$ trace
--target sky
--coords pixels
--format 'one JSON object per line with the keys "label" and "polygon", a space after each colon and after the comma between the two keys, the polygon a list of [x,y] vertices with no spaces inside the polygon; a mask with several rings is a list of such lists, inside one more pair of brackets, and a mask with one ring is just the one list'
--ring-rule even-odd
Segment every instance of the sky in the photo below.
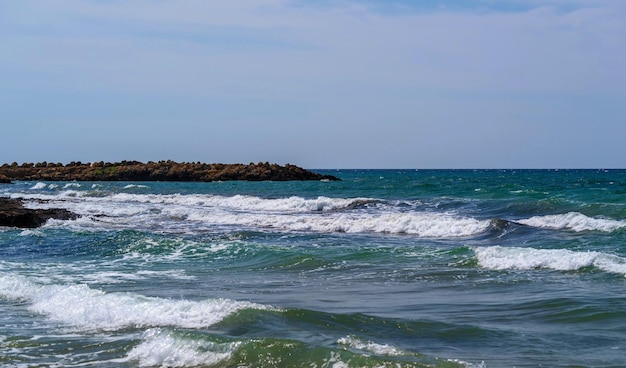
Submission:
{"label": "sky", "polygon": [[314,168],[626,168],[626,0],[479,0],[472,1],[348,0],[208,0],[204,1],[32,0],[0,0],[0,163],[140,160],[170,160],[233,163],[268,162]]}

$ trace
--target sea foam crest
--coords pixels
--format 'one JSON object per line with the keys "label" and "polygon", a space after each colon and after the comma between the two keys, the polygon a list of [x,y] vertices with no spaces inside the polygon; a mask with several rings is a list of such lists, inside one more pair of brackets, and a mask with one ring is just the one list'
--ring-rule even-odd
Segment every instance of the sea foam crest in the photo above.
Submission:
{"label": "sea foam crest", "polygon": [[376,355],[383,356],[399,356],[407,354],[399,349],[395,347],[391,346],[387,344],[381,344],[370,341],[365,341],[354,336],[351,335],[338,339],[337,343],[355,349],[370,352]]}
{"label": "sea foam crest", "polygon": [[[349,207],[356,203],[374,201],[373,199],[361,198],[352,199],[321,197],[313,199],[308,199],[301,197],[294,196],[286,198],[267,199],[255,196],[243,195],[226,196],[214,195],[186,195],[176,194],[170,195],[142,194],[117,193],[108,198],[113,201],[126,203],[131,202],[174,205],[213,207],[218,208],[245,211],[293,212],[330,211]],[[100,200],[108,200],[104,198]]]}
{"label": "sea foam crest", "polygon": [[626,221],[598,218],[593,218],[577,212],[570,212],[565,214],[538,216],[533,217],[516,221],[521,224],[535,227],[553,229],[570,229],[577,232],[586,231],[598,231],[611,232],[626,227]]}
{"label": "sea foam crest", "polygon": [[230,225],[234,224],[257,227],[296,231],[363,233],[409,234],[424,237],[460,237],[478,234],[488,229],[490,221],[482,221],[471,218],[459,217],[443,214],[423,212],[419,213],[350,214],[336,213],[321,216],[308,214],[299,215],[251,214],[237,214],[227,213],[218,215],[211,213],[198,212],[189,214],[188,220],[206,222],[211,224]]}
{"label": "sea foam crest", "polygon": [[618,256],[599,252],[578,252],[565,249],[540,249],[517,247],[511,247],[493,246],[491,247],[477,247],[473,249],[478,261],[479,265],[485,268],[497,270],[515,269],[524,270],[541,268],[565,271],[572,271],[587,267],[593,266],[606,272],[617,273],[626,276],[626,259]]}
{"label": "sea foam crest", "polygon": [[229,359],[239,346],[239,342],[219,344],[208,341],[187,338],[164,331],[158,328],[153,328],[146,331],[143,336],[144,340],[130,351],[127,357],[127,361],[137,361],[141,367],[151,367],[155,366],[166,367],[214,366],[224,361]]}
{"label": "sea foam crest", "polygon": [[127,189],[140,188],[148,188],[148,186],[146,185],[130,184],[125,186],[124,185],[123,189]]}
{"label": "sea foam crest", "polygon": [[[334,211],[352,207],[359,204],[379,202],[378,200],[369,198],[333,198],[321,196],[312,199],[295,196],[283,198],[263,198],[255,196],[245,195],[224,196],[216,195],[184,194],[146,194],[116,193],[106,197],[90,195],[89,191],[66,190],[53,194],[32,193],[34,194],[16,193],[10,197],[15,198],[51,201],[73,199],[79,199],[93,203],[107,202],[112,203],[141,203],[163,205],[199,206],[242,211],[289,212],[315,212]],[[45,187],[45,183],[39,183],[30,189],[41,189]],[[125,189],[141,187],[145,186],[130,184]]]}
{"label": "sea foam crest", "polygon": [[43,189],[47,187],[47,184],[42,182],[38,182],[29,189],[34,190],[39,190]]}
{"label": "sea foam crest", "polygon": [[[420,212],[399,212],[392,205],[388,206],[383,205],[364,211],[342,210],[368,203],[381,203],[374,199],[361,198],[353,199],[320,197],[313,199],[298,197],[267,199],[251,196],[236,195],[231,197],[202,195],[140,195],[124,193],[120,193],[103,197],[85,197],[59,201],[31,202],[26,205],[33,207],[62,206],[84,217],[72,222],[76,226],[150,227],[158,226],[160,230],[167,231],[169,225],[175,231],[197,229],[201,224],[230,226],[235,225],[293,231],[368,233],[408,234],[426,237],[461,237],[479,234],[489,229],[489,221],[476,219],[449,214],[424,211]],[[93,220],[88,216],[95,215],[104,215]]]}
{"label": "sea foam crest", "polygon": [[30,301],[30,310],[46,316],[51,320],[86,329],[116,330],[127,327],[150,326],[174,326],[186,328],[200,328],[207,327],[219,322],[228,316],[242,309],[270,309],[269,307],[253,303],[236,301],[227,299],[211,299],[199,301],[175,300],[144,296],[131,293],[108,293],[81,285],[40,284],[18,275],[5,274],[0,276],[0,297]]}

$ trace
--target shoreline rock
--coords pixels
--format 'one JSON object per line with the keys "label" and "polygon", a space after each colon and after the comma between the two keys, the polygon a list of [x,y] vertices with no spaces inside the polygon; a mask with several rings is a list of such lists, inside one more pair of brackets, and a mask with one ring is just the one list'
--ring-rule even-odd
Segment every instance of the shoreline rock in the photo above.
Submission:
{"label": "shoreline rock", "polygon": [[34,228],[42,226],[48,219],[70,220],[79,217],[74,213],[64,209],[31,209],[25,208],[20,200],[5,198],[0,198],[0,226],[23,228]]}
{"label": "shoreline rock", "polygon": [[342,180],[331,175],[324,175],[312,172],[291,164],[283,166],[268,163],[232,164],[180,163],[169,160],[165,161],[143,163],[136,161],[125,161],[113,163],[97,162],[92,163],[72,162],[67,164],[40,162],[41,163],[3,164],[0,168],[0,179],[5,178],[9,181],[16,180],[61,181],[159,181],[206,182],[236,180],[255,181],[328,180],[333,181]]}

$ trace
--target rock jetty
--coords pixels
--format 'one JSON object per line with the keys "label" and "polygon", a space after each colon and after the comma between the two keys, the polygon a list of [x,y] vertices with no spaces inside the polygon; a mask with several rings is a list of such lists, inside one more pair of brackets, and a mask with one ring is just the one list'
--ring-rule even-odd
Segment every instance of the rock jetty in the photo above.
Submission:
{"label": "rock jetty", "polygon": [[74,162],[67,164],[42,162],[17,164],[16,162],[0,166],[0,180],[7,182],[14,180],[61,181],[179,181],[206,182],[235,180],[256,181],[329,180],[334,181],[340,179],[331,175],[321,175],[290,164],[283,166],[267,163],[233,164],[179,163],[169,160],[165,161],[143,163],[136,161],[125,161],[113,163],[97,162],[90,163]]}
{"label": "rock jetty", "polygon": [[0,226],[24,228],[35,228],[44,224],[47,220],[51,219],[68,220],[77,218],[77,215],[65,209],[31,209],[25,208],[20,200],[5,198],[0,198]]}

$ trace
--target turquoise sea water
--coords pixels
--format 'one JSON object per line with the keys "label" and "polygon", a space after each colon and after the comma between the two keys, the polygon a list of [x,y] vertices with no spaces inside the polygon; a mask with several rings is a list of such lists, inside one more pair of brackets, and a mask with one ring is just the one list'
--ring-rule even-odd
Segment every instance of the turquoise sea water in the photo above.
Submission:
{"label": "turquoise sea water", "polygon": [[221,182],[217,183],[109,182],[21,182],[0,185],[0,196],[23,199],[29,208],[67,208],[82,216],[74,221],[50,221],[40,229],[0,228],[0,366],[15,367],[583,367],[626,367],[626,170],[355,170],[321,171],[344,179],[339,182]]}

